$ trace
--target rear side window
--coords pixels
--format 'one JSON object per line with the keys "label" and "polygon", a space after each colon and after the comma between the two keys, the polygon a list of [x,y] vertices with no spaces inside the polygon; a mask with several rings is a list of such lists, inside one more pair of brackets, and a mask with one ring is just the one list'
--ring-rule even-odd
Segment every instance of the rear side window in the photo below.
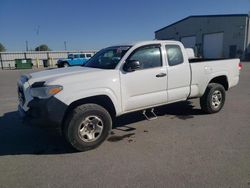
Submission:
{"label": "rear side window", "polygon": [[85,54],[80,54],[80,58],[85,58]]}
{"label": "rear side window", "polygon": [[178,45],[166,45],[166,49],[168,62],[169,66],[173,66],[178,65],[183,63],[184,59],[183,60],[183,55],[181,49]]}
{"label": "rear side window", "polygon": [[91,58],[93,56],[90,54],[86,54],[87,59],[88,58]]}
{"label": "rear side window", "polygon": [[139,61],[142,65],[142,69],[146,69],[151,68],[158,67],[162,66],[161,55],[160,47],[158,46],[144,46],[146,47],[142,47],[134,51],[130,57],[129,56],[129,60],[135,60]]}

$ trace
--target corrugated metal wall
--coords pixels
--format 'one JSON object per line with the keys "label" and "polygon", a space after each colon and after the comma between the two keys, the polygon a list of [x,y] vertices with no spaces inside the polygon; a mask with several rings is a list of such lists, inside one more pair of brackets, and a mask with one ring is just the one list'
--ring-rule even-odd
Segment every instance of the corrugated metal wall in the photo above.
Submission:
{"label": "corrugated metal wall", "polygon": [[[198,56],[204,56],[203,50],[204,46],[204,36],[208,34],[220,33],[222,32],[224,33],[223,42],[223,52],[222,57],[226,58],[230,58],[230,47],[236,45],[236,51],[240,51],[245,52],[246,48],[245,47],[245,35],[246,21],[249,17],[246,15],[212,15],[210,16],[191,16],[177,22],[159,30],[155,32],[155,38],[159,40],[163,39],[166,40],[172,39],[180,41],[182,37],[187,37],[196,36],[196,43],[195,48]],[[240,57],[244,60],[244,54],[240,53],[237,53],[233,56]],[[216,44],[213,45],[216,46]]]}
{"label": "corrugated metal wall", "polygon": [[27,51],[29,52],[0,52],[0,68],[5,69],[14,69],[15,67],[15,59],[32,59],[32,61],[33,65],[37,65],[38,62],[39,66],[43,66],[43,60],[49,60],[51,65],[51,66],[55,66],[56,63],[58,59],[65,58],[66,58],[68,54],[73,53],[96,53],[96,51],[49,51],[31,52]]}

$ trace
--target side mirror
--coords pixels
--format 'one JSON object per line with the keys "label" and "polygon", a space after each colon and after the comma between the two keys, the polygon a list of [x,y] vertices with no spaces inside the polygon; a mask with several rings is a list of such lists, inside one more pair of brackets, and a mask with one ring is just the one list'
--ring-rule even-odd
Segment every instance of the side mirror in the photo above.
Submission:
{"label": "side mirror", "polygon": [[127,72],[132,72],[141,68],[141,63],[139,61],[135,60],[127,60],[125,64],[124,65],[123,69]]}

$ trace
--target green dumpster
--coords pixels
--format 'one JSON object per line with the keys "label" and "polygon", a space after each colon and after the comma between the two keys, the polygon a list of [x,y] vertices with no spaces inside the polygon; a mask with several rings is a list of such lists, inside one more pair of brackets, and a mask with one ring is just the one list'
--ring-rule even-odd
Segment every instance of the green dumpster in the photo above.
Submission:
{"label": "green dumpster", "polygon": [[32,59],[15,59],[15,67],[18,69],[31,69],[33,65],[32,63]]}
{"label": "green dumpster", "polygon": [[49,67],[49,63],[48,59],[44,59],[46,60],[43,60],[43,66],[45,67]]}

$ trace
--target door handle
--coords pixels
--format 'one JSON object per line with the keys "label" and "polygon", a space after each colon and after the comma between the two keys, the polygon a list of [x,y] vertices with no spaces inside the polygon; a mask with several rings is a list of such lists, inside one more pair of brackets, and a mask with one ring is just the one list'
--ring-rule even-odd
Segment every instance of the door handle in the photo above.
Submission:
{"label": "door handle", "polygon": [[158,78],[167,76],[166,75],[166,73],[160,73],[155,76]]}

